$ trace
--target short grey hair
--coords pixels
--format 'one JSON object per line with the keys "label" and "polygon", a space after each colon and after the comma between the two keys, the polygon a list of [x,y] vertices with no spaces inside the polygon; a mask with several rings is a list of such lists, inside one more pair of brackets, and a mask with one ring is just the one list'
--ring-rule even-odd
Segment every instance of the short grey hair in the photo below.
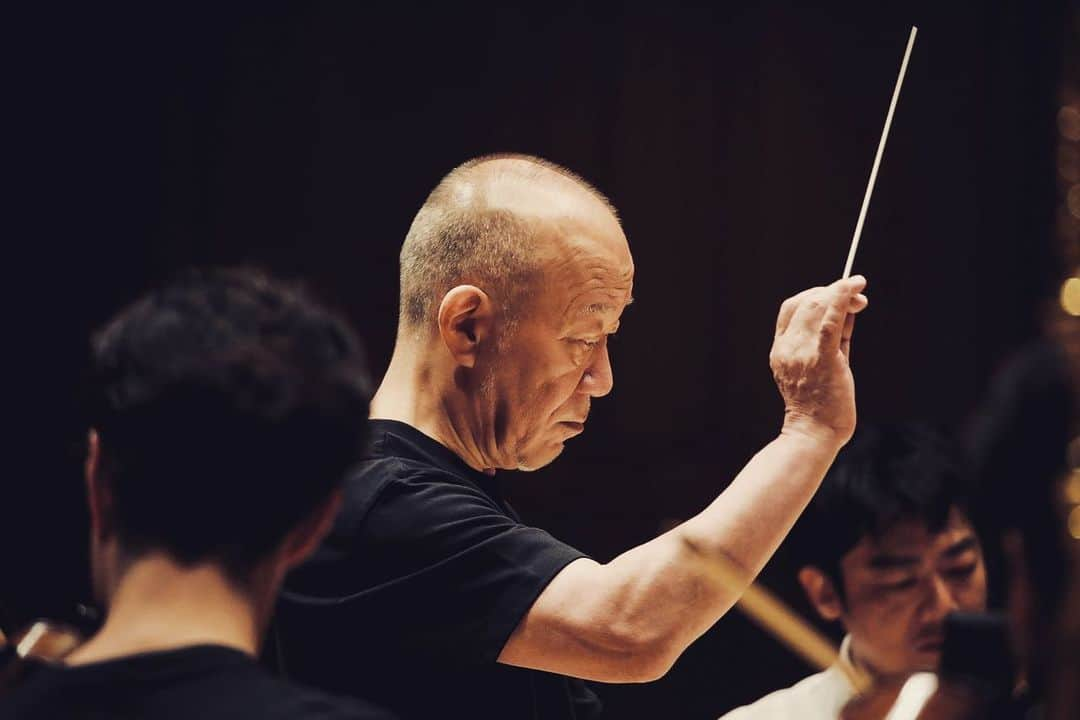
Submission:
{"label": "short grey hair", "polygon": [[475,187],[486,170],[482,166],[502,160],[521,161],[506,164],[500,170],[518,179],[543,181],[557,175],[580,187],[603,203],[614,215],[615,211],[608,200],[587,182],[566,168],[537,157],[517,154],[498,154],[472,159],[457,167],[444,177],[430,194],[412,222],[400,252],[400,321],[403,326],[419,327],[431,323],[443,295],[458,284],[473,284],[487,292],[507,319],[516,318],[522,300],[528,293],[541,270],[535,248],[536,224],[507,209],[490,207],[483,192],[476,192]]}

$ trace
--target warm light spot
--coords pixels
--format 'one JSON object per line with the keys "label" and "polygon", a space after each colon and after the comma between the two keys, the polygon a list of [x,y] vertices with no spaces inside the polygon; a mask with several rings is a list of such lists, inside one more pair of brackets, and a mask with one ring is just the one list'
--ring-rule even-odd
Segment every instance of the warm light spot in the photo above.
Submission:
{"label": "warm light spot", "polygon": [[1057,122],[1059,130],[1062,136],[1069,140],[1076,141],[1080,141],[1080,111],[1075,106],[1067,105],[1061,108],[1057,115]]}
{"label": "warm light spot", "polygon": [[1068,503],[1080,505],[1080,469],[1074,469],[1069,475],[1065,483],[1065,498]]}
{"label": "warm light spot", "polygon": [[1066,199],[1066,203],[1070,213],[1076,218],[1080,218],[1080,184],[1075,184],[1069,190]]}
{"label": "warm light spot", "polygon": [[1080,316],[1080,278],[1076,277],[1069,277],[1063,284],[1061,289],[1060,298],[1061,305],[1065,312],[1073,316]]}
{"label": "warm light spot", "polygon": [[1075,539],[1080,540],[1080,506],[1078,506],[1073,508],[1069,515],[1068,522],[1068,527],[1070,535]]}

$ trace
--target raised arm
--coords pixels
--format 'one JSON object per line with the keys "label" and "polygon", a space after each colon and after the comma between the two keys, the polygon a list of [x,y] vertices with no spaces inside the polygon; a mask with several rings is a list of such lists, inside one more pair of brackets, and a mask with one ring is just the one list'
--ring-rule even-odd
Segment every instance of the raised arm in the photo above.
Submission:
{"label": "raised arm", "polygon": [[756,454],[724,491],[699,514],[666,533],[603,564],[582,558],[570,564],[545,588],[500,653],[499,662],[607,682],[643,682],[663,676],[688,645],[714,624],[734,603],[778,547],[814,493],[840,448],[848,441],[855,427],[854,382],[846,359],[855,315],[866,307],[865,279],[858,276],[823,287],[810,289],[785,301],[779,312],[770,363],[785,404],[785,416],[779,435]]}

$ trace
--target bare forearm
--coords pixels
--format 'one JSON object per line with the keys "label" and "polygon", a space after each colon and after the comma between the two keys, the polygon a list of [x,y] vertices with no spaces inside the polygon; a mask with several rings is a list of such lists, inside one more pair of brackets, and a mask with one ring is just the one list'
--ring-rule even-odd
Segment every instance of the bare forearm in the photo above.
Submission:
{"label": "bare forearm", "polygon": [[814,493],[836,453],[838,443],[788,428],[754,456],[724,492],[701,513],[674,529],[601,565],[583,559],[571,564],[553,580],[509,642],[500,658],[503,662],[609,682],[643,681],[663,675],[684,649],[718,620],[736,601],[743,590],[772,555]]}
{"label": "bare forearm", "polygon": [[685,543],[703,556],[706,561],[728,561],[746,573],[748,581],[763,568],[813,496],[842,444],[823,433],[817,434],[786,426],[780,434],[753,457],[727,488],[703,511],[675,529]]}
{"label": "bare forearm", "polygon": [[836,442],[788,428],[753,457],[726,490],[702,512],[671,531],[624,554],[604,566],[605,586],[616,595],[607,602],[613,622],[631,626],[623,629],[644,639],[647,644],[659,644],[672,660],[731,607],[749,583],[771,557],[813,495],[840,447]]}
{"label": "bare forearm", "polygon": [[726,612],[773,554],[815,492],[842,444],[850,437],[855,425],[854,381],[846,358],[855,315],[866,308],[865,278],[854,277],[792,296],[781,306],[769,363],[785,403],[785,424],[781,434],[758,453],[709,507],[677,528],[602,565],[583,558],[570,564],[547,586],[504,647],[501,662],[613,682],[651,679],[662,675],[684,649]]}

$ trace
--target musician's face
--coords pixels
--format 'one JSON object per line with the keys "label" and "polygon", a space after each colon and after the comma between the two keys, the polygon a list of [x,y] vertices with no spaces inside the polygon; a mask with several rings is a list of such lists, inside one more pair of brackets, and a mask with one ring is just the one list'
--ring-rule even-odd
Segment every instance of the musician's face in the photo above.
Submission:
{"label": "musician's face", "polygon": [[840,620],[851,637],[851,648],[855,661],[876,674],[903,674],[937,668],[942,648],[945,616],[954,611],[976,612],[986,610],[986,574],[981,549],[971,525],[961,512],[954,508],[942,532],[932,534],[921,521],[900,521],[879,538],[866,536],[842,558],[841,569],[845,597],[815,603],[823,616]]}

